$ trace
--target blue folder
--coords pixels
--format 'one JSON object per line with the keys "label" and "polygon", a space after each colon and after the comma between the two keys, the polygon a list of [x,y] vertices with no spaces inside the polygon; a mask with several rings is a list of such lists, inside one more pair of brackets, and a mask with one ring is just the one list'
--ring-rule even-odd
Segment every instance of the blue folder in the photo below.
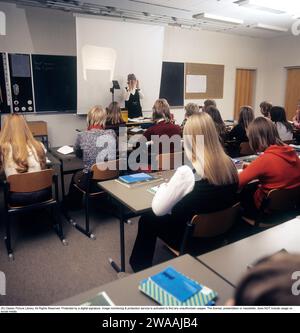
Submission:
{"label": "blue folder", "polygon": [[128,175],[119,177],[119,181],[120,180],[128,184],[131,184],[141,182],[149,181],[153,179],[153,176],[149,175],[151,174],[141,173],[135,173],[137,174]]}

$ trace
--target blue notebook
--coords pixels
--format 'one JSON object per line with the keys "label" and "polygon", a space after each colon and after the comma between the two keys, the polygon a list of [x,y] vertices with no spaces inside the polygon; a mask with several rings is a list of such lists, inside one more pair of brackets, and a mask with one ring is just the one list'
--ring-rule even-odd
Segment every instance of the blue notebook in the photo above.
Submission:
{"label": "blue notebook", "polygon": [[120,180],[125,183],[128,184],[132,184],[140,182],[144,182],[149,181],[154,179],[154,177],[149,174],[145,173],[137,173],[135,174],[123,176],[120,176],[119,179]]}
{"label": "blue notebook", "polygon": [[189,278],[177,271],[172,267],[167,267],[166,269],[159,273],[141,281],[139,285],[139,289],[158,303],[165,306],[210,306],[214,305],[217,294],[216,292],[197,282]]}

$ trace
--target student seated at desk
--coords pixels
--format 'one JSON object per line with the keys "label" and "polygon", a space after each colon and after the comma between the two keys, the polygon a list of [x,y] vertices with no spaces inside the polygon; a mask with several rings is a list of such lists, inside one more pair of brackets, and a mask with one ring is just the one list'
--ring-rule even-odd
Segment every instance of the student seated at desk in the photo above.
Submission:
{"label": "student seated at desk", "polygon": [[275,189],[288,189],[300,186],[300,160],[294,148],[284,144],[280,139],[276,128],[272,121],[263,117],[258,117],[249,125],[248,134],[250,147],[257,153],[263,153],[257,159],[250,163],[248,167],[241,172],[239,176],[239,185],[242,190],[248,183],[254,180],[259,180],[259,185],[248,186],[241,194],[241,202],[247,216],[255,218],[264,199],[270,190]]}
{"label": "student seated at desk", "polygon": [[272,117],[270,115],[271,107],[272,109],[272,104],[266,101],[264,101],[260,103],[260,109],[261,113],[264,117],[268,118]]}
{"label": "student seated at desk", "polygon": [[[13,114],[5,117],[4,125],[3,125],[0,137],[0,154],[1,158],[0,160],[1,168],[7,177],[17,174],[40,171],[46,168],[46,152],[45,148],[41,142],[35,140],[23,116],[18,114]],[[46,200],[51,196],[51,189],[47,190],[43,190],[35,192],[25,193],[16,193],[11,195],[12,200],[16,203],[23,205]]]}
{"label": "student seated at desk", "polygon": [[281,254],[281,253],[260,260],[241,280],[236,289],[234,299],[228,301],[226,305],[229,306],[300,306],[300,297],[293,293],[293,286],[296,287],[295,281],[292,277],[295,272],[299,271],[300,263],[300,255],[290,254]]}
{"label": "student seated at desk", "polygon": [[200,110],[198,105],[194,103],[188,103],[185,107],[185,117],[181,125],[182,131],[183,131],[184,126],[188,118],[194,114],[198,113]]}
{"label": "student seated at desk", "polygon": [[[88,127],[86,131],[78,133],[74,148],[75,154],[79,157],[83,159],[84,165],[84,169],[74,174],[70,186],[69,193],[67,199],[67,208],[80,207],[82,197],[82,193],[73,186],[74,183],[83,190],[87,190],[88,172],[93,165],[97,162],[102,162],[105,160],[112,160],[116,158],[116,133],[111,129],[105,129],[106,113],[104,109],[100,106],[94,106],[89,112],[87,116],[87,123]],[[97,189],[95,186],[95,192]]]}
{"label": "student seated at desk", "polygon": [[[237,171],[232,161],[225,153],[221,144],[213,121],[208,114],[202,112],[192,116],[188,119],[184,129],[184,145],[186,154],[194,169],[194,171],[187,165],[179,167],[168,183],[165,183],[160,186],[152,201],[152,212],[143,215],[140,219],[138,227],[138,233],[130,259],[130,263],[134,271],[138,271],[151,266],[157,237],[166,241],[173,247],[178,249],[182,241],[187,222],[191,220],[194,215],[201,213],[207,213],[225,209],[232,206],[236,201],[236,194],[238,186],[238,178]],[[202,147],[197,139],[198,135],[204,135],[204,147]],[[203,148],[203,154],[200,153]]]}
{"label": "student seated at desk", "polygon": [[125,126],[125,123],[122,117],[121,110],[120,106],[118,102],[112,102],[106,109],[107,116],[106,118],[105,125],[105,129],[113,129],[116,133],[118,136],[119,132],[119,127],[121,126]]}
{"label": "student seated at desk", "polygon": [[252,107],[248,106],[244,106],[242,107],[241,107],[239,116],[238,123],[231,131],[229,134],[229,137],[231,140],[234,139],[240,143],[243,142],[248,142],[247,131],[249,125],[254,119],[254,113]]}
{"label": "student seated at desk", "polygon": [[287,121],[285,109],[282,107],[278,106],[274,106],[273,108],[272,106],[270,113],[271,119],[275,124],[277,128],[279,136],[282,141],[289,141],[293,139],[293,128],[291,124]]}
{"label": "student seated at desk", "polygon": [[219,111],[216,107],[212,106],[206,108],[205,112],[210,115],[213,120],[220,138],[221,143],[223,144],[226,138],[226,126],[223,120]]}
{"label": "student seated at desk", "polygon": [[216,100],[207,99],[209,100],[205,100],[204,103],[204,105],[200,107],[201,111],[205,112],[208,108],[212,106],[213,107],[217,107],[217,105],[215,101]]}
{"label": "student seated at desk", "polygon": [[[181,127],[172,123],[172,119],[169,105],[166,99],[158,99],[154,104],[152,117],[155,124],[146,130],[143,135],[149,141],[154,141],[155,137],[160,137],[165,135],[169,138],[176,135],[179,136],[182,134]],[[159,154],[162,150],[161,144],[159,147]],[[170,147],[170,152],[174,151],[174,147]]]}

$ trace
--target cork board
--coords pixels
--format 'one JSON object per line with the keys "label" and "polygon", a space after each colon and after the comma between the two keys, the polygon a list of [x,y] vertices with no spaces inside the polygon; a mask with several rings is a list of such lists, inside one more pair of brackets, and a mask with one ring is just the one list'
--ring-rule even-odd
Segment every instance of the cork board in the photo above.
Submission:
{"label": "cork board", "polygon": [[224,73],[224,65],[203,64],[195,63],[186,63],[185,78],[185,88],[187,85],[187,75],[202,75],[207,77],[206,82],[206,92],[200,93],[189,93],[185,91],[185,99],[207,99],[211,98],[216,99],[223,99]]}

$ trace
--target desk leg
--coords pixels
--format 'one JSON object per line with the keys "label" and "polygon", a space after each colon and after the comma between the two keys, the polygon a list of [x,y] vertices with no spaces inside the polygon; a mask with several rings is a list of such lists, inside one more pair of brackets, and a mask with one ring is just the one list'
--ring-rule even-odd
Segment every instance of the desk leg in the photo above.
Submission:
{"label": "desk leg", "polygon": [[123,272],[125,272],[126,267],[125,266],[125,242],[124,225],[125,221],[124,220],[123,215],[122,213],[119,221],[120,225],[120,253],[121,267],[118,266],[112,258],[109,258],[109,261],[114,270],[118,273]]}
{"label": "desk leg", "polygon": [[64,176],[64,171],[63,162],[64,161],[60,160],[60,166],[61,180],[61,184],[62,198],[63,203],[65,199],[65,191]]}

